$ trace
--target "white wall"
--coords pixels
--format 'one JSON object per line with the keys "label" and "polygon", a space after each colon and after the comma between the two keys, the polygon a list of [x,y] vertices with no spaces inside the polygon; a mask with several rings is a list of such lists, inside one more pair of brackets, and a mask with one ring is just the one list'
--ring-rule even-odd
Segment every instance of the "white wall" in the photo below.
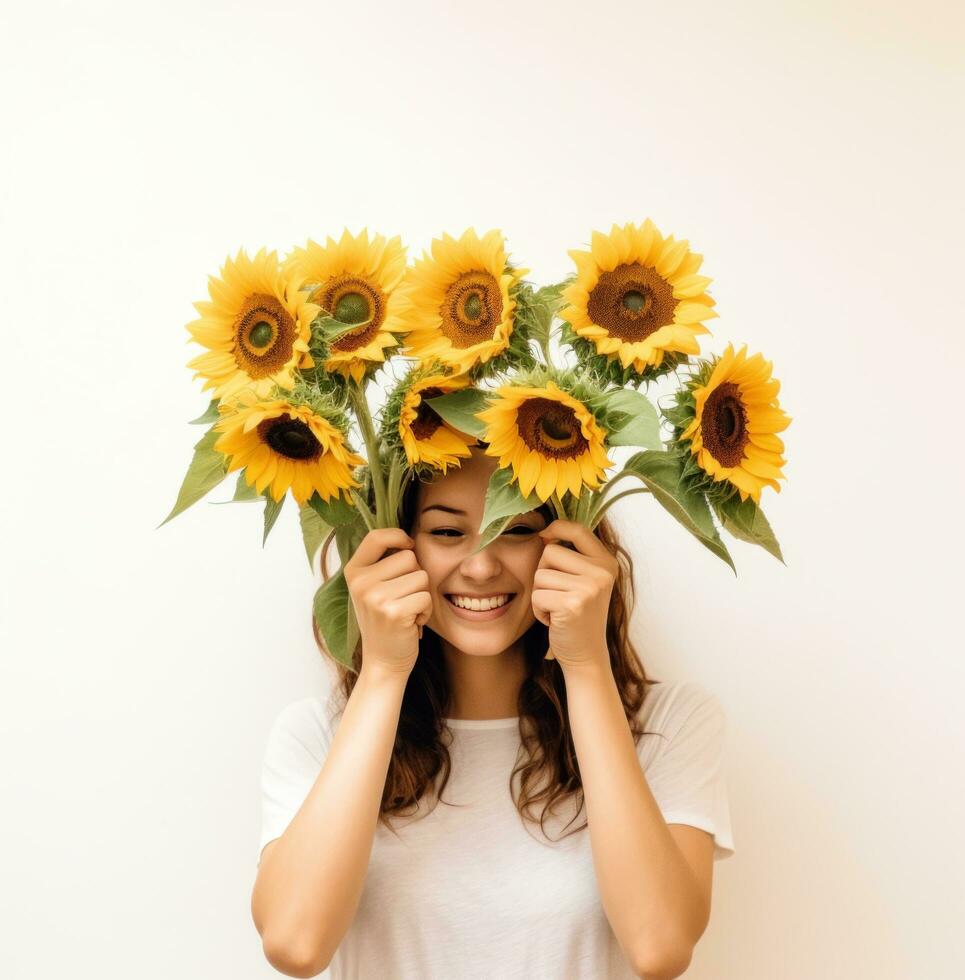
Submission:
{"label": "white wall", "polygon": [[729,775],[737,855],[716,870],[713,918],[686,976],[701,980],[952,978],[963,975],[962,686],[959,561],[962,489],[962,6],[946,2],[630,3],[344,4],[213,2],[135,4],[107,1],[6,7],[0,26],[2,351],[5,368],[2,699],[4,888],[0,889],[0,971],[6,977],[271,977],[247,909],[256,860],[261,750],[276,711],[326,682],[309,629],[310,579],[292,509],[261,551],[258,509],[199,505],[160,530],[200,430],[185,424],[208,404],[184,363],[198,352],[183,327],[225,256],[240,246],[283,248],[351,226],[401,234],[414,254],[443,230],[500,227],[536,279],[555,281],[593,229],[648,216],[702,253],[718,305],[709,350],[744,341],[773,361],[788,414],[786,485],[764,499],[788,564],[734,542],[738,579],[653,505],[622,513],[639,569],[638,635],[655,675],[700,680],[721,697],[729,714]]}

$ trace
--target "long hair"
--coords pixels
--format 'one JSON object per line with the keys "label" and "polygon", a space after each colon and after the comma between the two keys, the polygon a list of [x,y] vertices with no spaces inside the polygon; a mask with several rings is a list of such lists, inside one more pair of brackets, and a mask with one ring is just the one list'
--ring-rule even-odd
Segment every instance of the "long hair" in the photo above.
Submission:
{"label": "long hair", "polygon": [[[546,837],[545,818],[565,801],[578,802],[573,820],[582,811],[584,803],[582,780],[569,724],[565,680],[558,661],[545,659],[549,629],[537,619],[522,637],[527,673],[519,691],[518,706],[521,745],[516,765],[509,776],[510,793],[524,822],[534,821],[535,806],[544,804],[537,821]],[[389,817],[417,814],[424,796],[434,807],[438,802],[454,805],[440,798],[452,772],[445,719],[451,693],[439,636],[426,625],[419,643],[419,654],[406,683],[396,735],[380,806],[379,821],[395,834]],[[648,686],[659,682],[647,676],[629,636],[629,620],[634,601],[633,562],[604,515],[593,532],[618,559],[618,571],[609,602],[606,636],[612,670],[635,745],[645,733],[638,719]],[[355,686],[362,663],[361,639],[352,654],[352,670],[329,655],[313,617],[312,627],[320,652],[334,664],[338,686],[342,712]],[[414,477],[407,486],[401,503],[400,524],[409,533],[416,517],[420,482]],[[323,580],[328,581],[326,557],[335,533],[330,531],[320,552]],[[548,522],[554,518],[548,505],[544,506]],[[585,822],[569,833],[583,831],[589,825]],[[519,795],[514,794],[513,783],[519,777]]]}

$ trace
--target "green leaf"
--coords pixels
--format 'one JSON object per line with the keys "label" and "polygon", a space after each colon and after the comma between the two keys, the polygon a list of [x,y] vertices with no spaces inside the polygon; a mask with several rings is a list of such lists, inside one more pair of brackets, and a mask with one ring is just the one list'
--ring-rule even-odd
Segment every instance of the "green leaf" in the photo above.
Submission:
{"label": "green leaf", "polygon": [[315,509],[307,504],[301,505],[299,515],[301,529],[306,553],[310,567],[314,570],[314,562],[316,554],[322,545],[331,528],[318,514]]}
{"label": "green leaf", "polygon": [[263,547],[281,511],[287,495],[287,492],[280,500],[276,502],[270,492],[270,488],[266,488],[264,495],[265,502],[264,519]]}
{"label": "green leaf", "polygon": [[657,450],[662,448],[659,418],[656,408],[644,394],[632,389],[626,388],[608,393],[606,399],[606,411],[626,413],[628,418],[617,430],[609,433],[607,439],[608,445],[619,446],[628,445]]}
{"label": "green leaf", "polygon": [[360,517],[355,523],[338,525],[335,529],[336,545],[342,566],[346,564],[368,532],[369,531]]}
{"label": "green leaf", "polygon": [[494,470],[487,487],[484,513],[479,529],[482,534],[480,543],[473,553],[477,553],[501,533],[515,515],[537,509],[543,504],[534,490],[524,499],[516,481],[512,482],[513,474],[511,467],[499,467]]}
{"label": "green leaf", "polygon": [[175,504],[171,512],[158,527],[162,526],[202,498],[223,481],[227,474],[228,457],[212,448],[221,435],[212,428],[194,446],[194,455],[186,473]]}
{"label": "green leaf", "polygon": [[337,496],[331,497],[326,501],[316,491],[308,501],[308,505],[312,507],[323,521],[333,527],[343,524],[350,524],[359,519],[359,514],[355,507],[345,499],[341,493]]}
{"label": "green leaf", "polygon": [[627,461],[624,468],[642,480],[657,501],[706,547],[729,565],[736,575],[736,567],[714,524],[709,507],[703,494],[690,488],[682,479],[683,462],[680,456],[663,451],[648,450],[636,454]]}
{"label": "green leaf", "polygon": [[219,420],[220,416],[218,409],[220,399],[212,399],[204,413],[198,417],[190,421],[189,424],[206,424],[215,422]]}
{"label": "green leaf", "polygon": [[245,471],[244,468],[239,474],[232,502],[251,502],[260,500],[261,496],[254,486],[250,485],[244,475]]}
{"label": "green leaf", "polygon": [[364,321],[360,323],[346,323],[326,314],[322,314],[313,321],[313,327],[320,332],[323,340],[326,344],[331,344],[342,335],[365,326],[370,321]]}
{"label": "green leaf", "polygon": [[238,474],[234,495],[231,499],[222,501],[209,501],[210,505],[214,506],[218,506],[240,502],[261,502],[264,498],[254,487],[248,484],[244,476],[245,471],[243,468]]}
{"label": "green leaf", "polygon": [[439,414],[445,421],[461,432],[483,438],[486,432],[487,425],[476,417],[476,413],[485,409],[488,403],[486,393],[477,388],[467,388],[425,400],[426,404]]}
{"label": "green leaf", "polygon": [[738,539],[750,543],[759,545],[784,564],[780,547],[768,522],[761,509],[751,498],[741,502],[739,493],[714,508],[724,529]]}
{"label": "green leaf", "polygon": [[319,630],[331,655],[344,666],[351,666],[353,653],[358,640],[358,630],[357,625],[352,629],[349,620],[350,606],[352,609],[354,622],[354,608],[351,604],[351,598],[343,569],[339,571],[320,587],[316,592],[313,603],[313,614]]}

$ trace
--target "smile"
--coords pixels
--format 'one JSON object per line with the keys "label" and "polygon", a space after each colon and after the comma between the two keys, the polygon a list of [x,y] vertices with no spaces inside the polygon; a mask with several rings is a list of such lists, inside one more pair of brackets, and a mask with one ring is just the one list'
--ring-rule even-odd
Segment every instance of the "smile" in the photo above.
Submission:
{"label": "smile", "polygon": [[[484,599],[473,599],[451,594],[446,595],[447,602],[457,616],[472,621],[486,621],[498,618],[504,614],[515,597],[516,593],[508,593]],[[454,600],[468,604],[469,608],[459,605]]]}

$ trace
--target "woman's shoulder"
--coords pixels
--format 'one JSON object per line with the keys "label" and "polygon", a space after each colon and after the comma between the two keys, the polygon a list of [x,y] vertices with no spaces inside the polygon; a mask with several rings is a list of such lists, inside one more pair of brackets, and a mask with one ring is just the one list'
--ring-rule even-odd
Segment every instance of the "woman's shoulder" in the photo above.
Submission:
{"label": "woman's shoulder", "polygon": [[646,730],[660,732],[669,738],[673,737],[695,712],[723,718],[724,709],[718,697],[702,683],[692,680],[656,681],[648,685],[640,713],[640,719]]}
{"label": "woman's shoulder", "polygon": [[337,715],[340,708],[337,689],[333,687],[318,694],[302,697],[288,703],[280,709],[275,718],[272,727],[271,738],[286,737],[295,738],[307,747],[315,746],[324,747],[330,742],[337,723]]}

